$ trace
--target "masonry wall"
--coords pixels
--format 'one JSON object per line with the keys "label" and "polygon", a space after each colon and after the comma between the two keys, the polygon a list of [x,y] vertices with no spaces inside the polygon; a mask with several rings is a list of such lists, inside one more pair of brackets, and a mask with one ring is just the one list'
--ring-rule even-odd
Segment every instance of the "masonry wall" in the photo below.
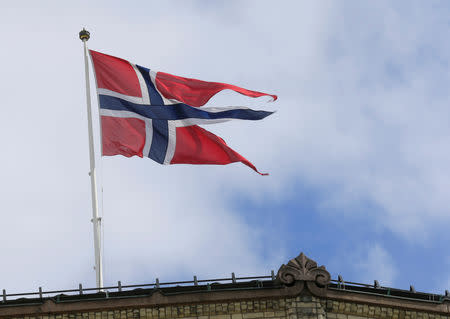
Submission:
{"label": "masonry wall", "polygon": [[33,316],[9,317],[16,319],[168,319],[172,318],[187,319],[311,319],[428,319],[450,319],[448,316],[432,313],[413,311],[409,311],[405,309],[375,306],[370,305],[322,299],[311,296],[301,296],[294,298],[289,298],[258,300],[251,300],[236,302],[210,303],[141,308],[136,308],[90,312],[82,312],[58,314],[37,314]]}
{"label": "masonry wall", "polygon": [[274,318],[287,319],[296,319],[298,314],[307,317],[311,316],[317,319],[317,303],[312,301],[313,297],[299,297],[297,298],[289,298],[270,300],[253,300],[237,302],[228,302],[208,304],[182,305],[133,309],[109,310],[94,312],[86,312],[62,314],[50,315],[38,315],[31,317],[11,317],[15,319],[109,319],[168,319],[172,318],[189,319],[270,319]]}
{"label": "masonry wall", "polygon": [[326,304],[327,319],[365,319],[369,318],[378,319],[450,319],[448,315],[442,315],[437,313],[433,313],[416,311],[412,311],[400,308],[396,308],[377,306],[346,302],[341,302],[328,300]]}

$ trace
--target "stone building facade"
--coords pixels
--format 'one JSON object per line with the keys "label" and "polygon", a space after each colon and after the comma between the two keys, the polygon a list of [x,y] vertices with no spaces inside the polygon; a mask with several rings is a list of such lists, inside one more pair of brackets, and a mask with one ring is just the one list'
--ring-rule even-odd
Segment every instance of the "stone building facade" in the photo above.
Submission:
{"label": "stone building facade", "polygon": [[77,294],[62,294],[45,297],[41,294],[36,298],[8,299],[4,298],[0,305],[0,318],[41,319],[168,319],[172,318],[191,319],[359,319],[450,319],[450,295],[436,295],[416,292],[413,288],[404,290],[382,287],[375,282],[373,286],[332,280],[324,266],[318,267],[315,261],[307,258],[303,253],[281,266],[276,276],[265,280],[232,281],[224,284],[214,283],[200,284],[196,281],[191,285],[162,287],[157,284],[149,289],[144,288],[124,290],[120,287],[115,291],[109,291],[86,293],[82,290]]}

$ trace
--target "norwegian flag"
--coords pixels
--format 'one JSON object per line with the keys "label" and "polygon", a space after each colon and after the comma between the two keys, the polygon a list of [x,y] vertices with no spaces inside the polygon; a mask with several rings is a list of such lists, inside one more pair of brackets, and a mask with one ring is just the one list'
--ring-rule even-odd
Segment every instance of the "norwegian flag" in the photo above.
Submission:
{"label": "norwegian flag", "polygon": [[245,107],[202,107],[216,94],[226,88],[250,97],[271,96],[274,101],[278,96],[249,90],[229,84],[203,81],[181,77],[162,72],[156,72],[141,66],[133,64],[123,59],[90,50],[97,84],[101,120],[102,140],[102,152],[104,156],[121,155],[128,157],[135,156],[148,157],[161,164],[217,164],[222,165],[240,161],[262,175],[251,162],[227,146],[224,140],[197,125],[216,123],[234,119],[251,120],[261,120],[274,112],[252,110]]}

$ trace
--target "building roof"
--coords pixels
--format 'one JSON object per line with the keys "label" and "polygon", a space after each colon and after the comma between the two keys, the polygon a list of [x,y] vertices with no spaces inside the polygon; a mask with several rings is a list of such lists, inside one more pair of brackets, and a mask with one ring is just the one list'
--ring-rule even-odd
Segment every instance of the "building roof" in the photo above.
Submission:
{"label": "building roof", "polygon": [[206,303],[212,302],[261,298],[280,298],[305,294],[316,296],[328,300],[336,300],[376,305],[406,308],[414,310],[450,314],[450,296],[448,291],[442,295],[418,292],[411,286],[409,290],[405,290],[380,286],[376,280],[373,284],[364,284],[344,281],[340,276],[334,281],[324,266],[318,267],[316,262],[301,254],[280,267],[276,275],[272,272],[270,276],[236,278],[233,273],[231,278],[220,278],[205,280],[199,280],[195,277],[190,281],[160,283],[157,279],[155,283],[147,284],[122,286],[120,282],[115,287],[104,287],[101,292],[94,288],[84,288],[80,285],[78,289],[73,289],[57,291],[43,291],[40,287],[38,292],[13,294],[7,294],[5,290],[0,298],[0,315],[5,314],[12,315],[48,312],[67,312],[126,307],[155,306],[174,304]]}

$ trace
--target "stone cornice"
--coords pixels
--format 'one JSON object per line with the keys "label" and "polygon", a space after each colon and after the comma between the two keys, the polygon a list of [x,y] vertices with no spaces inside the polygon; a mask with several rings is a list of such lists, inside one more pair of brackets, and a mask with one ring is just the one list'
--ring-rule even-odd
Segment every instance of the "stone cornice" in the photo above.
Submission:
{"label": "stone cornice", "polygon": [[[150,296],[121,298],[113,298],[97,300],[85,300],[56,303],[52,300],[47,300],[38,305],[29,305],[0,307],[0,318],[49,314],[102,311],[151,307],[159,307],[179,305],[191,305],[211,303],[236,302],[246,300],[267,300],[285,298],[293,298],[306,293],[305,284],[299,281],[290,286],[282,286],[264,289],[191,292],[170,295],[166,295],[158,290]],[[396,297],[381,296],[345,290],[327,289],[325,295],[319,299],[325,300],[363,304],[384,307],[399,308],[411,311],[417,311],[450,315],[450,302],[446,301],[440,303],[417,300],[407,300]]]}

